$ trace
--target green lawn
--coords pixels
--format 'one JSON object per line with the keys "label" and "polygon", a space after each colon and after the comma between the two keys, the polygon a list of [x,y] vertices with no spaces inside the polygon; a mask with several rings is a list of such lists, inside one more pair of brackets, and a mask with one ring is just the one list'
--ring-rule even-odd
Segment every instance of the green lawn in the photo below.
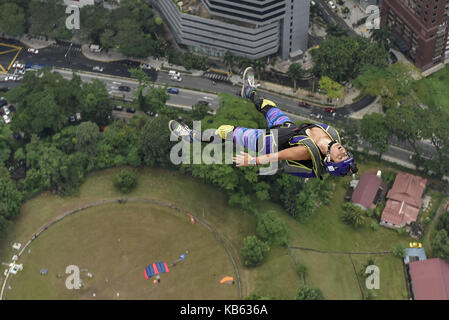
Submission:
{"label": "green lawn", "polygon": [[[13,289],[6,294],[6,299],[92,299],[95,292],[96,299],[239,299],[238,285],[222,285],[218,282],[224,276],[235,276],[234,268],[225,250],[210,232],[199,224],[191,224],[187,216],[171,209],[145,203],[128,203],[120,205],[115,203],[103,205],[74,214],[47,230],[29,246],[31,253],[25,252],[19,261],[24,264],[24,269],[19,276],[13,276],[8,283]],[[153,284],[153,279],[145,280],[143,270],[147,265],[161,261],[170,264],[178,259],[180,255],[188,251],[186,259],[170,268],[170,272],[161,275],[161,284]],[[68,290],[65,286],[65,268],[69,265],[77,265],[81,269],[87,268],[94,276],[90,279],[83,271],[81,277],[85,284],[81,290]],[[47,268],[50,272],[45,277],[39,274],[40,268]],[[57,274],[63,276],[58,279]]]}
{"label": "green lawn", "polygon": [[[139,186],[127,197],[146,197],[172,203],[189,211],[205,220],[229,240],[233,254],[237,259],[245,236],[255,233],[256,220],[254,216],[237,208],[227,207],[227,198],[223,193],[211,186],[203,184],[201,180],[185,176],[177,172],[146,168],[137,170],[139,177]],[[258,206],[261,211],[272,209],[285,221],[291,236],[291,246],[305,247],[333,251],[338,250],[364,252],[391,251],[396,243],[408,244],[409,238],[399,236],[397,232],[384,228],[374,231],[367,226],[357,230],[343,223],[340,218],[345,190],[344,183],[348,178],[337,180],[336,190],[330,205],[318,209],[307,223],[300,224],[292,218],[277,204],[268,201],[260,202]],[[109,169],[90,174],[80,191],[79,196],[63,198],[47,193],[42,194],[26,203],[6,239],[0,243],[0,256],[3,262],[9,260],[13,253],[10,245],[14,242],[25,242],[41,227],[48,221],[64,212],[101,199],[114,198],[123,196],[113,187],[113,176],[120,169]],[[283,299],[293,299],[302,282],[296,273],[295,263],[288,250],[282,247],[272,247],[265,263],[258,268],[245,268],[238,259],[242,279],[243,297],[253,293],[265,296]],[[327,299],[360,299],[360,292],[349,256],[342,254],[324,254],[293,250],[297,259],[309,269],[307,284],[320,288]],[[405,284],[400,260],[391,256],[376,255],[380,260],[381,273],[386,275],[381,279],[381,289],[377,297],[381,299],[403,299]],[[64,235],[64,226],[73,223],[84,223],[78,217],[87,216],[87,211],[75,215],[48,230],[46,236],[50,238]],[[98,223],[88,224],[95,227],[95,234],[104,229],[104,237],[110,241],[99,243],[98,247],[110,247],[116,237],[112,237],[109,230],[115,230],[112,224],[102,223],[103,219],[99,218]],[[147,250],[141,249],[143,261],[133,257],[138,269],[154,260],[168,260],[184,248],[170,252],[169,257],[145,256]],[[44,268],[44,260],[36,260],[34,267],[31,263],[25,262],[24,278],[26,283],[27,270]],[[145,231],[138,230],[129,232],[144,240],[151,229],[149,225]],[[151,292],[138,289],[135,296],[144,297]],[[382,290],[382,281],[391,284],[391,289]],[[359,165],[361,173],[374,164]],[[160,297],[174,297],[173,293],[160,292]],[[157,230],[164,230],[162,234],[169,233],[160,222]],[[42,243],[42,249],[32,249],[31,257],[44,248]],[[89,216],[105,214],[94,210]],[[110,297],[111,292],[104,288],[104,295]],[[49,255],[43,255],[48,268]],[[183,226],[188,230],[192,226],[188,223]],[[34,245],[38,246],[40,240],[45,239],[43,235]],[[124,287],[123,292],[129,294],[130,290]],[[73,227],[66,227],[68,235]],[[139,281],[144,277],[138,272]],[[121,270],[116,270],[114,274],[120,274]],[[52,285],[60,279],[54,278]],[[28,259],[25,251],[23,259]],[[194,297],[201,297],[200,292]],[[383,268],[384,258],[387,262]],[[383,273],[384,267],[388,272]],[[387,169],[379,165],[382,170]],[[205,238],[211,235],[206,233]],[[108,257],[102,256],[107,261]],[[157,299],[156,295],[150,296]],[[181,234],[185,231],[177,231]]]}
{"label": "green lawn", "polygon": [[445,67],[437,72],[426,78],[419,80],[418,87],[423,86],[424,90],[418,90],[418,94],[423,100],[427,104],[432,107],[439,106],[441,107],[449,113],[449,93],[448,89],[449,85],[449,66],[445,66]]}

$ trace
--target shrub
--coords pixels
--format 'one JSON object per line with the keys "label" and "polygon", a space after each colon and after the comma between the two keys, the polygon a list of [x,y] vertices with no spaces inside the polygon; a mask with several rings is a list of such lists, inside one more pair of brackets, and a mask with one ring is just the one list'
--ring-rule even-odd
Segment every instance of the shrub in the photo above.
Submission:
{"label": "shrub", "polygon": [[372,221],[370,226],[373,231],[375,231],[379,230],[379,226],[378,222],[374,221]]}
{"label": "shrub", "polygon": [[244,240],[244,247],[240,250],[244,260],[244,264],[249,267],[254,267],[260,265],[264,259],[270,248],[267,243],[260,240],[255,236],[247,236]]}
{"label": "shrub", "polygon": [[398,258],[403,259],[405,258],[405,247],[401,244],[399,244],[395,246],[393,250],[393,255]]}
{"label": "shrub", "polygon": [[273,211],[269,211],[259,215],[256,230],[257,236],[264,240],[273,245],[285,245],[288,241],[288,233],[284,223],[281,219],[277,217]]}
{"label": "shrub", "polygon": [[322,300],[325,298],[324,297],[320,289],[307,286],[303,286],[298,289],[296,300]]}
{"label": "shrub", "polygon": [[114,180],[114,185],[120,192],[125,193],[129,193],[136,187],[138,182],[138,178],[136,174],[130,170],[126,169],[123,169],[116,174]]}

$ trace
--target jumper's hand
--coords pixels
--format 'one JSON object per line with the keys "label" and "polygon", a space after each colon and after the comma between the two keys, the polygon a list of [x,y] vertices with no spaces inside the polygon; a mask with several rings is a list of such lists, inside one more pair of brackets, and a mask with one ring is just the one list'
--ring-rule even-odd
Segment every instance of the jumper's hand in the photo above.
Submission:
{"label": "jumper's hand", "polygon": [[249,154],[242,151],[240,155],[235,155],[237,156],[233,157],[233,162],[237,164],[236,166],[238,167],[245,166],[254,165],[254,163],[250,163],[250,161],[254,161],[252,156],[249,155]]}

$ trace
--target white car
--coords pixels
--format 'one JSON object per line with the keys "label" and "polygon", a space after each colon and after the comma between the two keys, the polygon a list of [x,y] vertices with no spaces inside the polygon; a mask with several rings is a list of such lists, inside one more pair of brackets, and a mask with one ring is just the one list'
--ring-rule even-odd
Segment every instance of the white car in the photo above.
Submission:
{"label": "white car", "polygon": [[181,75],[179,72],[172,70],[169,71],[169,76],[172,77],[180,77]]}
{"label": "white car", "polygon": [[174,81],[176,81],[181,82],[182,80],[183,79],[179,76],[172,76],[170,79]]}
{"label": "white car", "polygon": [[17,77],[12,75],[8,76],[5,78],[5,81],[16,81],[17,79]]}
{"label": "white car", "polygon": [[24,69],[25,67],[25,65],[17,62],[15,62],[12,67],[18,69]]}
{"label": "white car", "polygon": [[152,67],[148,64],[142,64],[141,63],[140,68],[144,69],[148,69],[149,71],[151,68]]}
{"label": "white car", "polygon": [[336,6],[333,1],[329,1],[328,4],[332,9],[336,9]]}
{"label": "white car", "polygon": [[30,48],[26,51],[28,51],[28,53],[37,54],[39,53],[39,50],[38,49]]}
{"label": "white car", "polygon": [[9,115],[10,114],[10,110],[5,106],[4,105],[3,110],[5,114],[5,115]]}
{"label": "white car", "polygon": [[5,123],[5,124],[9,124],[11,122],[10,118],[6,115],[3,115],[3,119]]}
{"label": "white car", "polygon": [[96,67],[93,67],[93,71],[96,71],[103,72],[103,67],[98,66],[94,66]]}

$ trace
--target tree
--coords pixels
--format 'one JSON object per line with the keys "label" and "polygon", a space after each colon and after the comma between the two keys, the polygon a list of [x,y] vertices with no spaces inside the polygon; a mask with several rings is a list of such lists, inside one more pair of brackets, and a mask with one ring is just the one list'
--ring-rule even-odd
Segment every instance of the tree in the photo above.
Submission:
{"label": "tree", "polygon": [[364,213],[362,209],[360,207],[356,206],[349,202],[344,203],[344,213],[342,217],[344,221],[350,224],[356,228],[363,225],[365,220]]}
{"label": "tree", "polygon": [[274,211],[269,211],[258,216],[257,224],[256,233],[258,237],[272,245],[283,245],[287,244],[288,240],[288,232],[286,228],[285,224],[281,219],[277,217]]}
{"label": "tree", "polygon": [[19,6],[15,3],[5,3],[0,6],[0,32],[3,32],[11,36],[22,36],[25,32],[26,22],[24,10]]}
{"label": "tree", "polygon": [[170,141],[170,133],[168,129],[168,123],[169,119],[163,116],[160,116],[147,122],[139,133],[139,139],[141,147],[141,153],[143,161],[146,165],[153,167],[153,166],[170,167],[171,163],[169,155],[171,148],[174,143]]}
{"label": "tree", "polygon": [[99,125],[105,125],[109,123],[109,119],[112,115],[112,103],[107,91],[105,83],[95,78],[91,83],[83,83],[82,88],[82,114],[83,120],[92,121]]}
{"label": "tree", "polygon": [[324,297],[320,289],[316,288],[313,288],[306,285],[300,287],[297,292],[296,300],[324,300]]}
{"label": "tree", "polygon": [[342,97],[344,88],[342,85],[337,82],[326,76],[324,76],[320,79],[319,84],[320,88],[326,91],[326,94],[329,98],[334,99],[339,99]]}
{"label": "tree", "polygon": [[198,103],[192,106],[192,119],[195,120],[201,120],[211,112],[213,111],[211,107],[209,105],[201,104]]}
{"label": "tree", "polygon": [[4,162],[8,159],[9,159],[11,152],[11,150],[7,142],[7,138],[11,137],[12,133],[8,126],[6,126],[1,120],[0,125],[0,166],[2,166]]}
{"label": "tree", "polygon": [[441,258],[449,262],[449,238],[448,233],[445,229],[441,229],[439,230],[434,230],[431,235],[431,244],[432,252],[433,256]]}
{"label": "tree", "polygon": [[22,196],[21,192],[17,190],[10,178],[10,175],[7,169],[0,165],[0,203],[6,207],[2,209],[2,214],[3,218],[7,220],[11,220],[19,213],[22,203]]}
{"label": "tree", "polygon": [[122,170],[121,170],[115,175],[114,180],[114,185],[120,192],[125,193],[129,193],[136,187],[138,182],[138,178],[136,174],[130,170],[124,169]]}
{"label": "tree", "polygon": [[344,36],[340,37],[329,37],[316,49],[312,51],[313,60],[315,64],[312,71],[316,77],[320,78],[323,76],[327,76],[340,83],[357,77],[361,70],[368,65],[373,65],[382,68],[387,65],[389,57],[388,51],[383,48],[378,46],[368,39],[358,36]]}
{"label": "tree", "polygon": [[99,142],[102,138],[101,132],[99,131],[99,127],[95,123],[88,121],[89,122],[84,122],[79,125],[76,130],[76,150],[87,155],[89,160],[90,164],[93,165],[94,158],[97,152],[97,146]]}
{"label": "tree", "polygon": [[348,30],[344,28],[340,25],[336,23],[334,23],[330,25],[327,25],[326,31],[328,36],[337,37],[348,36]]}
{"label": "tree", "polygon": [[386,121],[384,116],[380,114],[376,113],[368,114],[363,116],[361,126],[361,135],[363,139],[370,143],[375,150],[379,153],[379,159],[388,149],[389,145],[388,140],[390,133],[386,125]]}
{"label": "tree", "polygon": [[244,245],[242,249],[241,248],[241,253],[244,259],[244,265],[250,267],[254,267],[261,264],[270,249],[268,244],[260,240],[255,236],[247,236],[244,240]]}
{"label": "tree", "polygon": [[232,69],[234,65],[235,60],[235,56],[230,51],[226,51],[224,56],[223,59],[224,62],[229,69],[229,70],[233,70]]}
{"label": "tree", "polygon": [[413,148],[415,154],[419,155],[421,154],[421,150],[418,145],[418,141],[420,141],[422,115],[423,111],[420,107],[414,106],[402,106],[395,108],[391,108],[387,110],[385,120],[386,125],[389,131],[396,137],[401,141],[408,142]]}
{"label": "tree", "polygon": [[294,91],[298,90],[297,89],[297,81],[303,78],[305,73],[304,69],[297,63],[292,63],[289,67],[287,74],[288,74],[289,78],[293,81],[294,85]]}
{"label": "tree", "polygon": [[383,27],[381,28],[377,28],[379,29],[374,28],[370,30],[372,42],[373,40],[375,43],[389,51],[391,47],[391,33],[387,28]]}

